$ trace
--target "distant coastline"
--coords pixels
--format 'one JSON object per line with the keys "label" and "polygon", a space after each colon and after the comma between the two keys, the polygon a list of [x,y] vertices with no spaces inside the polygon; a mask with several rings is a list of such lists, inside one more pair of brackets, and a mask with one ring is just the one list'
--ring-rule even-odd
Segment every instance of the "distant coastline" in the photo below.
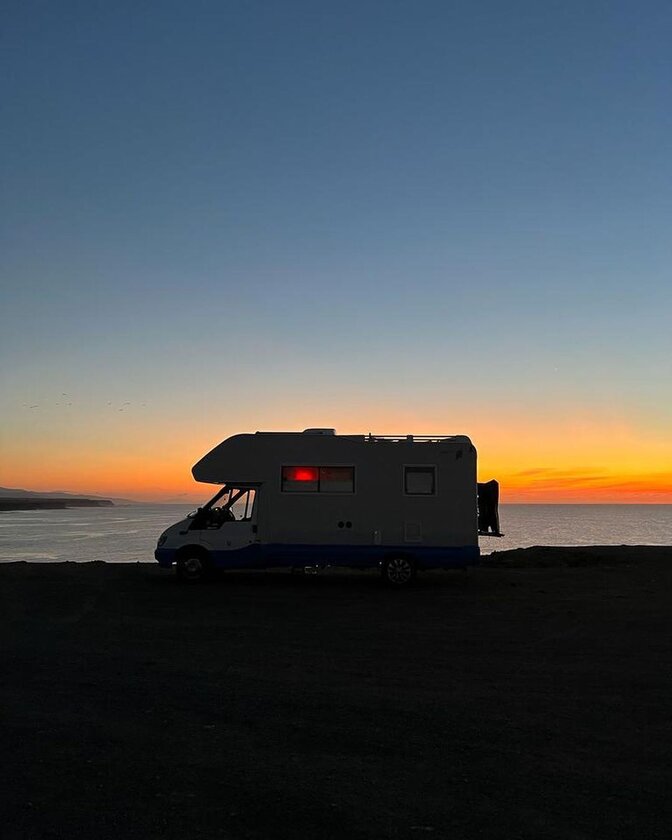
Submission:
{"label": "distant coastline", "polygon": [[105,507],[114,506],[114,502],[108,499],[70,498],[26,497],[4,497],[0,499],[0,512],[5,511],[30,510],[65,509],[73,507]]}
{"label": "distant coastline", "polygon": [[69,507],[105,507],[121,505],[132,505],[139,504],[136,500],[121,498],[111,498],[103,497],[91,492],[71,492],[60,490],[47,490],[37,491],[20,488],[11,488],[0,486],[0,510],[65,509]]}

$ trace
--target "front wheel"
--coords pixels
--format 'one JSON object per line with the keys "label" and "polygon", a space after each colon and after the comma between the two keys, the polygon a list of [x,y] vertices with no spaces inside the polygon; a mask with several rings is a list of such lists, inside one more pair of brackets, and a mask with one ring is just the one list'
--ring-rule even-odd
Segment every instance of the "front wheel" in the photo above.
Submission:
{"label": "front wheel", "polygon": [[177,575],[179,580],[189,583],[195,583],[204,581],[209,577],[210,567],[206,557],[198,553],[188,553],[181,557],[177,561]]}
{"label": "front wheel", "polygon": [[414,581],[416,570],[414,563],[409,559],[404,557],[392,557],[383,561],[381,572],[384,583],[394,588],[402,588],[410,585]]}

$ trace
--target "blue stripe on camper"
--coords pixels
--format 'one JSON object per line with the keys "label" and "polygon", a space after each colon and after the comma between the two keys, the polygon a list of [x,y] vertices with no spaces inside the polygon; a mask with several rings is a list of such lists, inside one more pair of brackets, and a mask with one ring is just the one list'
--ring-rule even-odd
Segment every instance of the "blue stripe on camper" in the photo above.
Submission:
{"label": "blue stripe on camper", "polygon": [[[375,567],[385,558],[396,555],[410,558],[422,569],[464,567],[478,562],[480,555],[479,546],[438,547],[350,545],[346,546],[289,544],[253,544],[241,549],[231,550],[210,550],[209,555],[216,567],[234,569],[324,565],[366,568]],[[162,567],[170,566],[175,560],[176,551],[172,549],[156,549],[155,558]]]}

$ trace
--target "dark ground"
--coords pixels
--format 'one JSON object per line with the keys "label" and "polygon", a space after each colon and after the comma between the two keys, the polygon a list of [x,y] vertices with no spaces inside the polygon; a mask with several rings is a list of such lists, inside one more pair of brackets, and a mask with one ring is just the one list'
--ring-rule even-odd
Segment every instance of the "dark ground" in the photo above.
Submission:
{"label": "dark ground", "polygon": [[384,590],[373,577],[358,572],[299,578],[284,573],[232,574],[209,586],[181,586],[154,565],[15,564],[0,566],[4,783],[1,787],[3,838],[131,839],[142,838],[542,838],[650,840],[671,837],[672,548],[507,552],[489,562],[507,565],[427,575],[407,593]]}

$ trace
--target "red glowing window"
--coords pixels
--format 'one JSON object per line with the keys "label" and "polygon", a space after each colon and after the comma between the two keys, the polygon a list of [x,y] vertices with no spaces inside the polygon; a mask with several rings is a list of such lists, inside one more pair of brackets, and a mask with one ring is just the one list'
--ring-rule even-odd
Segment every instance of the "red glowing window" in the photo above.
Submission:
{"label": "red glowing window", "polygon": [[315,466],[297,466],[284,466],[282,469],[282,492],[319,492],[319,469]]}
{"label": "red glowing window", "polygon": [[281,488],[283,492],[291,492],[310,493],[314,492],[333,493],[354,493],[354,468],[338,466],[316,466],[294,465],[292,466],[283,466],[281,476]]}
{"label": "red glowing window", "polygon": [[285,481],[304,482],[318,482],[319,472],[317,467],[297,466],[295,467],[286,467],[283,471],[283,477]]}

